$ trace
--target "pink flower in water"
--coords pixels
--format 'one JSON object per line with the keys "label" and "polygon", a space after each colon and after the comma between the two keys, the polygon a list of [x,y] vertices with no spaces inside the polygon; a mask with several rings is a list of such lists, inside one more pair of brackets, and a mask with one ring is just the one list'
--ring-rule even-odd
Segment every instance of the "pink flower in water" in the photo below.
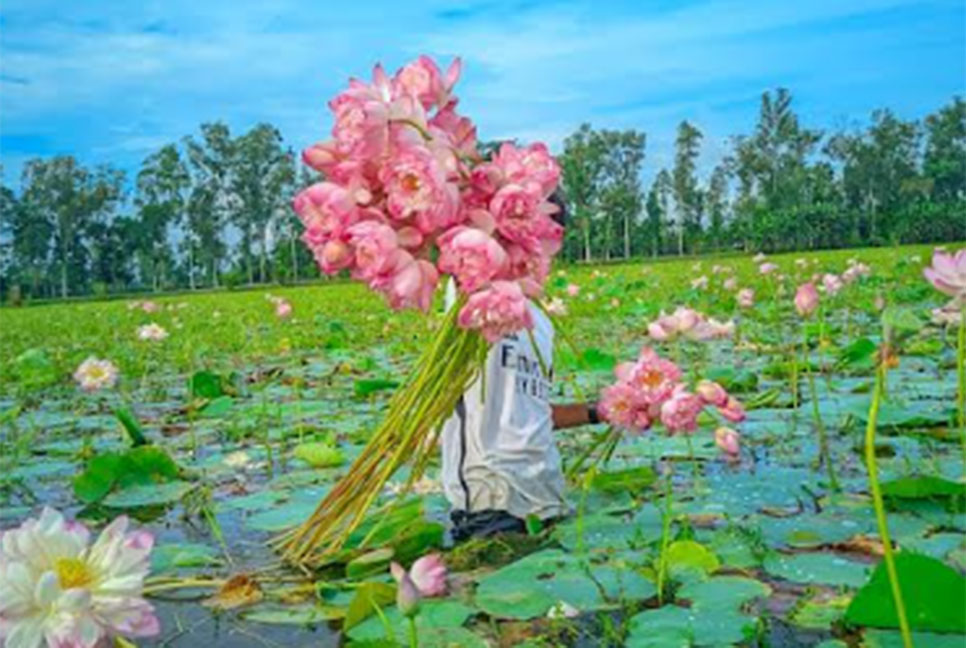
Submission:
{"label": "pink flower in water", "polygon": [[932,322],[938,326],[955,326],[959,324],[963,316],[961,307],[955,299],[942,307],[931,310],[931,316]]}
{"label": "pink flower in water", "polygon": [[168,332],[161,326],[155,323],[152,323],[140,326],[137,330],[137,338],[142,341],[161,341],[168,337]]}
{"label": "pink flower in water", "polygon": [[660,413],[661,421],[671,434],[693,432],[697,427],[697,418],[704,406],[704,401],[698,396],[690,392],[682,385],[678,385],[669,399],[662,403]]}
{"label": "pink flower in water", "polygon": [[106,388],[111,388],[116,384],[119,372],[117,367],[108,360],[102,360],[91,355],[79,365],[73,375],[74,379],[84,391],[91,392]]}
{"label": "pink flower in water", "polygon": [[767,275],[772,273],[778,270],[778,266],[771,262],[766,262],[759,265],[759,273],[763,275]]}
{"label": "pink flower in water", "polygon": [[822,281],[823,287],[827,295],[832,296],[836,295],[842,288],[844,284],[841,278],[833,274],[827,273],[822,276]]}
{"label": "pink flower in water", "polygon": [[393,561],[390,566],[391,573],[397,584],[396,604],[399,611],[404,617],[411,618],[416,616],[419,612],[421,601],[421,597],[419,591],[408,572],[400,565]]}
{"label": "pink flower in water", "polygon": [[140,307],[143,312],[150,314],[158,312],[160,310],[160,306],[156,302],[148,300],[140,302]]}
{"label": "pink flower in water", "polygon": [[652,349],[646,347],[641,350],[638,360],[634,363],[622,363],[616,367],[615,372],[618,379],[628,383],[638,392],[645,403],[652,405],[660,402],[670,396],[681,376],[681,372],[677,365],[671,361],[663,358]]}
{"label": "pink flower in water", "polygon": [[715,406],[722,407],[726,405],[729,397],[728,393],[721,385],[716,382],[708,380],[702,380],[698,382],[695,390],[705,403]]}
{"label": "pink flower in water", "polygon": [[819,296],[814,284],[810,282],[800,285],[796,292],[794,299],[795,309],[801,317],[809,317],[817,308],[819,304]]}
{"label": "pink flower in water", "polygon": [[632,431],[640,432],[649,428],[651,424],[649,413],[649,407],[642,400],[637,390],[627,382],[619,381],[601,390],[601,398],[598,407],[601,418],[614,425]]}
{"label": "pink flower in water", "polygon": [[292,306],[290,302],[279,297],[275,302],[275,314],[280,319],[288,319],[292,313]]}
{"label": "pink flower in water", "polygon": [[494,281],[490,286],[471,295],[459,314],[458,322],[461,327],[480,331],[488,342],[494,342],[509,334],[525,328],[533,328],[533,321],[526,298],[518,283],[507,281]]}
{"label": "pink flower in water", "polygon": [[507,253],[493,237],[479,229],[462,226],[458,226],[449,230],[438,239],[440,254],[438,265],[440,271],[453,274],[462,290],[470,294],[481,288],[505,268],[508,260]]}
{"label": "pink flower in water", "polygon": [[447,590],[447,568],[440,554],[432,553],[417,559],[410,568],[409,574],[420,593],[424,597],[435,597],[444,595]]}
{"label": "pink flower in water", "polygon": [[733,336],[736,328],[734,321],[722,322],[712,318],[702,319],[687,335],[688,338],[698,341],[705,341],[717,339],[725,339]]}
{"label": "pink flower in water", "polygon": [[745,288],[738,291],[736,299],[739,307],[746,309],[753,307],[755,294],[753,289],[749,288]]}
{"label": "pink flower in water", "polygon": [[723,426],[716,429],[714,434],[715,442],[719,449],[723,452],[730,458],[737,458],[740,453],[740,436],[738,432],[731,428]]}
{"label": "pink flower in water", "polygon": [[698,312],[686,307],[678,307],[672,314],[667,315],[662,312],[659,318],[648,325],[648,333],[651,338],[659,341],[663,341],[676,338],[677,336],[687,334],[704,319]]}
{"label": "pink flower in water", "polygon": [[732,396],[729,396],[724,406],[719,406],[718,409],[719,414],[727,420],[734,423],[738,423],[744,421],[746,417],[746,413],[742,404]]}
{"label": "pink flower in water", "polygon": [[692,289],[698,290],[702,290],[707,288],[709,281],[708,277],[705,274],[696,278],[692,279],[690,283]]}
{"label": "pink flower in water", "polygon": [[5,530],[0,535],[0,644],[13,648],[35,648],[45,641],[47,646],[86,648],[112,643],[112,637],[150,637],[160,633],[160,625],[151,605],[142,597],[144,579],[149,571],[149,555],[153,546],[153,536],[145,531],[128,532],[128,518],[121,516],[107,526],[91,546],[89,532],[83,524],[66,521],[60,512],[45,507],[39,518],[28,519],[17,528]]}
{"label": "pink flower in water", "polygon": [[552,315],[560,317],[568,314],[568,309],[566,303],[558,297],[554,297],[548,302],[544,304],[546,311]]}
{"label": "pink flower in water", "polygon": [[966,299],[966,247],[953,254],[939,250],[934,251],[931,266],[925,268],[923,272],[927,280],[938,290],[943,293],[960,300]]}
{"label": "pink flower in water", "polygon": [[568,296],[573,298],[578,296],[581,290],[579,285],[573,283],[569,283],[566,288],[566,292]]}
{"label": "pink flower in water", "polygon": [[724,281],[722,285],[725,290],[732,291],[736,290],[738,285],[738,280],[734,277],[730,277]]}

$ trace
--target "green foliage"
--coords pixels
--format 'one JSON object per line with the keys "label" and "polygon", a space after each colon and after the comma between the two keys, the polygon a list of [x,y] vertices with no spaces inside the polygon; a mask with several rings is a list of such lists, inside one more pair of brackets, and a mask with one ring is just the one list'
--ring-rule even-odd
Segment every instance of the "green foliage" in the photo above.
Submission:
{"label": "green foliage", "polygon": [[[952,568],[933,558],[910,552],[901,552],[895,555],[896,569],[910,628],[924,631],[966,633],[966,579]],[[883,628],[898,628],[898,620],[887,571],[884,562],[879,564],[866,585],[856,594],[846,613],[845,620],[851,624]]]}
{"label": "green foliage", "polygon": [[179,467],[163,449],[155,446],[140,446],[121,453],[111,452],[96,455],[88,463],[84,471],[75,477],[73,484],[75,495],[85,503],[90,504],[103,500],[109,493],[139,486],[150,487],[176,480],[180,472]]}

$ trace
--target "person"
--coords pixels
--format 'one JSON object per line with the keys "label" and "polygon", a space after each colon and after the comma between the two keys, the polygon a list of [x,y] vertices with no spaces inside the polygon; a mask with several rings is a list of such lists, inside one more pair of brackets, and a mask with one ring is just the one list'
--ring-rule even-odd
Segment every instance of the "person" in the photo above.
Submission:
{"label": "person", "polygon": [[[463,395],[441,433],[442,457],[441,479],[444,492],[451,506],[452,538],[457,542],[473,537],[486,537],[505,532],[526,532],[526,519],[533,515],[545,522],[565,516],[569,512],[560,457],[552,431],[599,422],[595,404],[550,404],[553,373],[552,367],[554,328],[546,314],[531,302],[529,306],[535,324],[531,333],[521,331],[505,337],[491,347],[480,375]],[[550,199],[560,208],[554,217],[560,225],[565,225],[566,209],[558,193]],[[455,300],[455,287],[448,286],[447,307]]]}

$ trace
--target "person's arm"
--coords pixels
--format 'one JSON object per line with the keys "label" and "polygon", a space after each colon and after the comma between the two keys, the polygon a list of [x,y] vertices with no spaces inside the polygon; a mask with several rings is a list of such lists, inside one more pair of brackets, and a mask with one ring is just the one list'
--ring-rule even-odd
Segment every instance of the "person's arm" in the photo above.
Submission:
{"label": "person's arm", "polygon": [[590,403],[575,403],[571,404],[551,404],[553,424],[554,429],[563,429],[592,424],[596,424],[600,422],[597,412],[596,404]]}

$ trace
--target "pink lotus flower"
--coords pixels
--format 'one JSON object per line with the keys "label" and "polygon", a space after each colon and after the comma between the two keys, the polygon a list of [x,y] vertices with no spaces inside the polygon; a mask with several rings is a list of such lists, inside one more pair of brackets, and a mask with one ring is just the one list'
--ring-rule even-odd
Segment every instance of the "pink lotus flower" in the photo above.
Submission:
{"label": "pink lotus flower", "polygon": [[709,318],[700,322],[686,335],[691,339],[698,341],[704,341],[718,339],[725,339],[733,336],[736,328],[735,321],[721,322],[713,318]]}
{"label": "pink lotus flower", "polygon": [[695,389],[696,393],[702,398],[705,403],[715,406],[722,407],[727,404],[729,396],[727,392],[721,385],[716,382],[708,380],[700,380]]}
{"label": "pink lotus flower", "polygon": [[410,95],[419,101],[424,109],[428,110],[435,105],[444,106],[449,103],[449,95],[459,78],[461,69],[461,60],[455,57],[444,77],[439,68],[431,58],[423,55],[416,61],[405,66],[398,72],[393,80],[394,93]]}
{"label": "pink lotus flower", "polygon": [[438,273],[432,263],[422,259],[416,260],[409,253],[400,250],[394,257],[396,261],[391,270],[369,282],[372,288],[383,293],[390,307],[397,310],[409,308],[417,308],[425,312],[430,309],[433,295],[438,283]]}
{"label": "pink lotus flower", "polygon": [[13,648],[36,648],[44,641],[48,646],[88,648],[112,642],[112,637],[150,637],[160,633],[160,625],[151,605],[142,597],[144,579],[149,571],[149,555],[153,545],[153,536],[145,531],[127,532],[128,518],[121,516],[104,529],[94,544],[90,545],[90,533],[83,524],[68,521],[56,510],[45,507],[39,518],[28,519],[18,527],[0,532],[0,644]]}
{"label": "pink lotus flower", "polygon": [[168,332],[161,326],[155,323],[152,323],[140,326],[137,330],[137,338],[142,341],[161,341],[168,337]]}
{"label": "pink lotus flower", "polygon": [[601,392],[601,397],[598,407],[601,418],[612,424],[628,430],[643,431],[650,427],[651,422],[647,414],[647,408],[641,408],[637,390],[625,381],[619,381],[604,388]]}
{"label": "pink lotus flower", "polygon": [[669,399],[661,405],[660,414],[661,421],[671,434],[693,432],[697,427],[697,418],[704,406],[703,400],[698,396],[689,392],[683,385],[678,385]]}
{"label": "pink lotus flower", "polygon": [[745,288],[739,291],[736,298],[738,306],[745,309],[753,307],[755,294],[753,289]]}
{"label": "pink lotus flower", "polygon": [[552,315],[560,317],[564,316],[568,314],[568,309],[566,303],[558,297],[554,297],[548,302],[544,304],[546,311]]}
{"label": "pink lotus flower", "polygon": [[275,314],[280,319],[288,319],[292,313],[292,306],[290,302],[284,299],[280,298],[275,302]]}
{"label": "pink lotus flower", "polygon": [[815,311],[819,304],[819,296],[814,284],[810,282],[801,285],[797,290],[794,300],[795,309],[801,317],[808,317]]}
{"label": "pink lotus flower", "polygon": [[526,298],[518,283],[506,281],[494,281],[490,286],[471,295],[458,316],[458,322],[461,327],[481,331],[486,340],[492,343],[511,333],[521,329],[533,327],[533,321]]}
{"label": "pink lotus flower", "polygon": [[740,453],[740,436],[738,432],[731,428],[722,426],[716,429],[714,434],[715,442],[719,449],[723,452],[730,458],[737,458]]}
{"label": "pink lotus flower", "polygon": [[389,160],[381,176],[386,194],[386,203],[389,214],[395,219],[414,223],[423,234],[430,234],[455,224],[459,205],[458,185],[448,181],[446,171],[437,158],[423,147],[410,147],[399,152]]}
{"label": "pink lotus flower", "polygon": [[961,307],[957,300],[954,299],[943,307],[931,310],[931,316],[932,322],[938,326],[957,326],[961,321],[963,316]]}
{"label": "pink lotus flower", "polygon": [[540,196],[547,197],[552,193],[559,182],[560,172],[559,166],[544,144],[536,143],[521,149],[510,143],[503,143],[494,158],[492,163],[502,174],[507,183],[536,183]]}
{"label": "pink lotus flower", "polygon": [[458,225],[445,233],[437,240],[440,250],[438,265],[440,271],[453,274],[462,290],[470,294],[481,288],[505,268],[508,260],[507,253],[493,237],[478,229]]}
{"label": "pink lotus flower", "polygon": [[566,288],[567,295],[572,298],[578,296],[580,292],[580,286],[571,282]]}
{"label": "pink lotus flower", "polygon": [[770,262],[766,262],[759,265],[759,273],[763,275],[767,275],[772,273],[779,269],[776,264]]}
{"label": "pink lotus flower", "polygon": [[155,302],[148,300],[141,302],[141,309],[146,313],[150,314],[158,312],[160,310],[160,306]]}
{"label": "pink lotus flower", "polygon": [[704,275],[698,277],[691,280],[691,288],[697,290],[702,290],[707,288],[709,281],[708,277]]}
{"label": "pink lotus flower", "polygon": [[660,341],[669,340],[688,333],[698,325],[703,319],[701,315],[692,309],[684,307],[679,307],[670,315],[666,315],[662,312],[659,318],[648,325],[648,333],[651,338]]}
{"label": "pink lotus flower", "polygon": [[108,360],[102,360],[91,355],[79,365],[73,375],[74,379],[84,391],[91,392],[106,388],[112,388],[116,384],[119,372],[116,366]]}
{"label": "pink lotus flower", "polygon": [[347,232],[351,244],[355,246],[355,264],[354,277],[370,281],[393,272],[399,264],[399,258],[400,252],[396,232],[388,225],[375,221],[364,221],[349,228]]}
{"label": "pink lotus flower", "polygon": [[854,259],[850,259],[848,268],[842,275],[842,280],[846,283],[852,283],[858,279],[869,276],[871,273],[871,269],[868,265],[859,262]]}
{"label": "pink lotus flower", "polygon": [[411,617],[418,613],[420,603],[422,598],[435,597],[445,595],[447,588],[447,568],[439,554],[430,554],[420,558],[415,561],[408,572],[398,563],[392,562],[390,566],[390,570],[398,585],[397,594],[397,607],[404,616]]}
{"label": "pink lotus flower", "polygon": [[929,283],[941,292],[959,300],[966,300],[966,247],[953,254],[939,250],[935,251],[932,260],[932,265],[924,269],[924,274]]}
{"label": "pink lotus flower", "polygon": [[507,184],[497,191],[490,203],[490,210],[494,217],[498,231],[509,240],[519,244],[530,250],[535,250],[538,244],[536,232],[537,221],[542,198],[534,187],[515,184]]}
{"label": "pink lotus flower", "polygon": [[722,285],[725,290],[732,291],[736,290],[738,285],[738,280],[734,277],[730,277],[724,281]]}
{"label": "pink lotus flower", "polygon": [[718,407],[719,414],[727,420],[734,423],[738,423],[744,421],[746,417],[746,413],[743,405],[738,400],[731,396],[729,396],[727,401],[723,407]]}
{"label": "pink lotus flower", "polygon": [[832,296],[836,295],[842,288],[844,284],[841,278],[833,274],[826,273],[822,277],[822,281],[823,287],[827,295]]}
{"label": "pink lotus flower", "polygon": [[640,395],[643,401],[649,405],[655,404],[669,397],[681,376],[681,372],[677,365],[669,360],[664,359],[651,348],[646,347],[641,350],[638,360],[634,363],[621,363],[615,369],[615,374],[618,379],[631,385]]}

